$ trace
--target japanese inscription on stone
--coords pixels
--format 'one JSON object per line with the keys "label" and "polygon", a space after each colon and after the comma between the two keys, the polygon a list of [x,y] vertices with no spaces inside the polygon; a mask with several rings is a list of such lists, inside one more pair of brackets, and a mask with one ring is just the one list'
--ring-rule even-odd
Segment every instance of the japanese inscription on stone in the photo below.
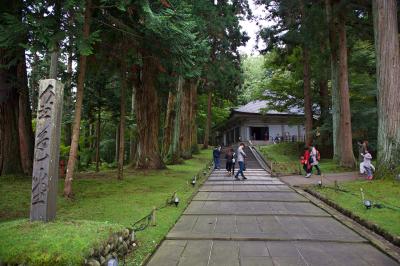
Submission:
{"label": "japanese inscription on stone", "polygon": [[30,216],[31,221],[39,220],[42,221],[49,221],[54,219],[56,214],[56,208],[57,186],[59,171],[58,172],[59,156],[59,149],[60,141],[63,92],[63,85],[54,79],[40,80],[38,108],[37,117],[33,171],[32,182],[31,207]]}

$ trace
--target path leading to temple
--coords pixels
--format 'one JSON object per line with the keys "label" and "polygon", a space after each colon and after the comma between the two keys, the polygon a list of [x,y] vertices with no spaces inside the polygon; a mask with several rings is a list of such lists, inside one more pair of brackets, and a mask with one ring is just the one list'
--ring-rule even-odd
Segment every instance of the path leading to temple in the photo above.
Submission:
{"label": "path leading to temple", "polygon": [[260,168],[256,161],[251,156],[246,173],[248,180],[244,181],[235,181],[222,170],[215,170],[201,188],[188,207],[149,262],[148,266],[187,265],[194,266],[207,265],[248,266],[267,265],[350,265],[399,265],[398,263],[374,247],[364,238],[335,219],[329,214],[314,204],[278,179],[270,176],[267,172]]}

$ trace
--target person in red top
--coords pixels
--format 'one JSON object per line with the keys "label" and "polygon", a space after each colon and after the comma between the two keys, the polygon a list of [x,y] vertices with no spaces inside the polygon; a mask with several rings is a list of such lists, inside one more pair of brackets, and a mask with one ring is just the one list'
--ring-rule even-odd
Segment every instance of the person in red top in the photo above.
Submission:
{"label": "person in red top", "polygon": [[310,157],[310,151],[309,147],[305,147],[304,150],[303,156],[301,156],[301,163],[303,166],[304,171],[306,172],[306,176],[304,177],[309,178],[311,176],[311,172]]}

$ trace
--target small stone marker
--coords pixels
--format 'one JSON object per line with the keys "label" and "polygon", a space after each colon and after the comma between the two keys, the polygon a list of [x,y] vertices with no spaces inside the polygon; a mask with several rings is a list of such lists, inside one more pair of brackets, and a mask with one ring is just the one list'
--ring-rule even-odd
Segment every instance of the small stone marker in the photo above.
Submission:
{"label": "small stone marker", "polygon": [[32,181],[31,205],[30,216],[30,221],[50,221],[54,219],[56,215],[56,207],[57,187],[59,172],[59,152],[61,128],[61,122],[63,103],[63,87],[62,83],[54,79],[48,79],[44,80],[40,80],[35,142]]}

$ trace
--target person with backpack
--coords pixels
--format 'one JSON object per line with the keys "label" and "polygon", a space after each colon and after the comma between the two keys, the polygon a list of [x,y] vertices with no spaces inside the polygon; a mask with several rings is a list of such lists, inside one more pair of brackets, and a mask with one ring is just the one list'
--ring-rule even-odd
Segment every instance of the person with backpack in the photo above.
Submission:
{"label": "person with backpack", "polygon": [[233,163],[234,165],[234,156],[235,154],[233,149],[231,148],[229,148],[226,153],[225,155],[226,163],[226,168],[228,175],[232,175],[232,168],[234,168]]}
{"label": "person with backpack", "polygon": [[321,171],[318,164],[319,164],[320,158],[320,153],[316,148],[315,146],[311,145],[310,148],[310,158],[311,172],[313,167],[315,167],[317,170],[317,174],[320,175],[321,175]]}
{"label": "person with backpack", "polygon": [[214,168],[215,169],[220,169],[220,160],[221,150],[221,146],[218,146],[214,148],[213,152]]}
{"label": "person with backpack", "polygon": [[310,150],[308,146],[304,148],[304,150],[303,154],[300,158],[300,161],[303,166],[303,168],[306,174],[305,177],[308,178],[311,176],[311,166],[309,162],[310,156]]}

